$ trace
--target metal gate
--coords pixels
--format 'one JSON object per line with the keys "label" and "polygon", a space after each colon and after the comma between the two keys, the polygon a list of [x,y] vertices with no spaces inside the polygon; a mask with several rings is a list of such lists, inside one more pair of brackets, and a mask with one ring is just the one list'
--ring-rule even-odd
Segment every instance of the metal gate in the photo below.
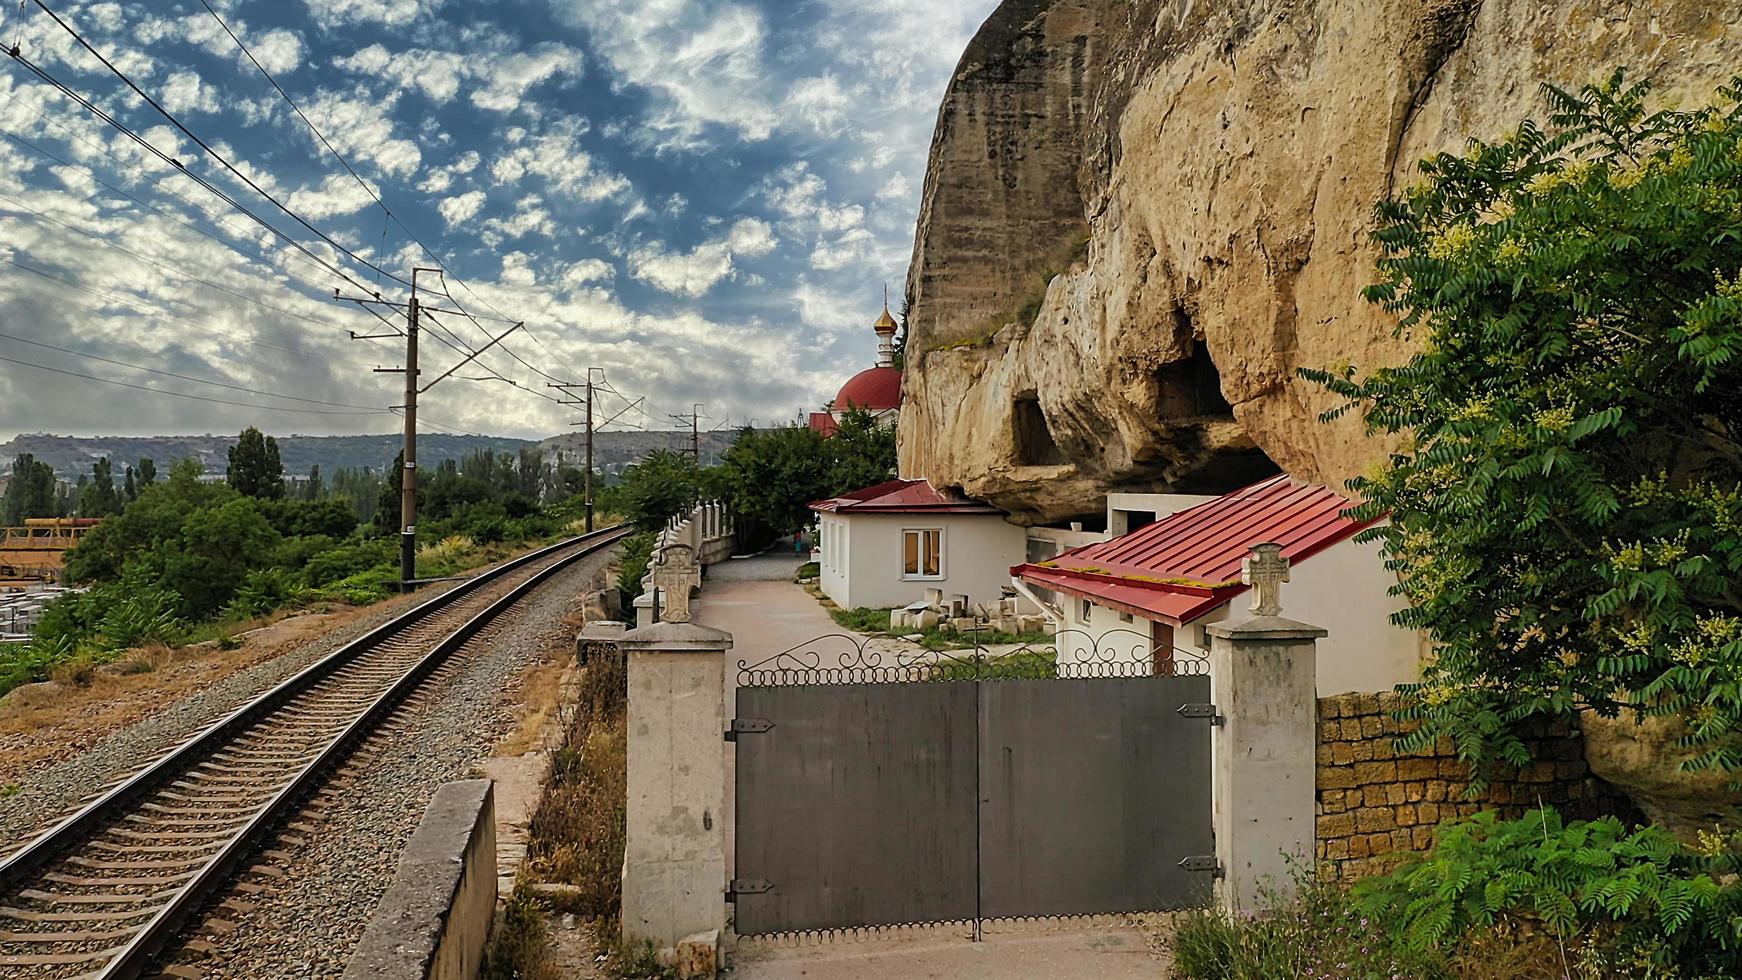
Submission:
{"label": "metal gate", "polygon": [[[993,656],[979,650],[950,655],[877,653],[859,639],[839,635],[740,669],[732,737],[736,742],[736,874],[731,887],[737,932],[746,935],[894,924],[1169,910],[1204,903],[1208,897],[1214,848],[1211,829],[1209,677],[1201,659],[1171,651],[1159,659],[1145,638],[1124,657],[1110,655],[1103,636],[1087,658],[1054,665],[1051,646]],[[845,647],[827,667],[818,649],[826,641]]]}

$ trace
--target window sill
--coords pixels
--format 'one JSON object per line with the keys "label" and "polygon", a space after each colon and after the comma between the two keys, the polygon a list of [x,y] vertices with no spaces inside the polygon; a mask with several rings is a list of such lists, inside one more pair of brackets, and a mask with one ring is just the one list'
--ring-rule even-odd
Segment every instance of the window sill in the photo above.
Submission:
{"label": "window sill", "polygon": [[941,582],[947,580],[947,576],[943,575],[904,575],[899,578],[903,581]]}

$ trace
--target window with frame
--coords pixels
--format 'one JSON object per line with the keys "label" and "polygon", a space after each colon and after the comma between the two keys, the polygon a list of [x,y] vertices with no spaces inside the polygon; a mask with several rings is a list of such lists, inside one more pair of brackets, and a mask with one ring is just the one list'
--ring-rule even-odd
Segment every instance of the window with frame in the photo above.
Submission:
{"label": "window with frame", "polygon": [[902,575],[903,579],[939,579],[943,577],[942,567],[942,546],[943,532],[941,528],[919,528],[903,530]]}

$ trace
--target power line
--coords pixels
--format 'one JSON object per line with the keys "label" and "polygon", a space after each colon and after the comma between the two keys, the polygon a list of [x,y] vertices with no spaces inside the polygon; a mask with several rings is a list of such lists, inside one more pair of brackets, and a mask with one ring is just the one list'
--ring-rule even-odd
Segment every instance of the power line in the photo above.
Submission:
{"label": "power line", "polygon": [[[137,301],[115,295],[22,263],[8,256],[5,261],[23,271],[92,295],[109,302],[126,306],[146,316],[185,325],[184,320],[164,311],[140,305]],[[208,332],[231,338],[244,343],[268,348],[315,360],[334,362],[334,358],[329,355],[277,344],[227,331],[203,328]]]}
{"label": "power line", "polygon": [[346,411],[294,408],[262,405],[151,387],[93,375],[89,375],[7,357],[0,355],[0,361],[66,376],[118,386],[153,394],[185,398],[205,402],[237,406],[257,410],[300,414],[357,416],[366,415],[388,414],[387,410]]}
{"label": "power line", "polygon": [[[44,122],[87,147],[107,157],[119,168],[153,185],[158,189],[175,197],[202,215],[216,227],[222,227],[234,234],[243,234],[234,228],[235,214],[223,215],[202,206],[167,183],[170,177],[183,176],[203,187],[197,178],[180,169],[175,169],[159,174],[148,173],[142,168],[123,160],[104,144],[92,140],[43,112],[41,108],[30,104],[10,94],[1,93],[14,104],[32,113]],[[271,247],[287,257],[313,266],[323,272],[334,272],[332,265],[312,258],[292,240],[287,246],[287,236],[276,234],[270,241]],[[14,139],[67,166],[74,166],[61,158],[12,134],[7,133]],[[128,193],[101,181],[91,170],[84,170],[93,179],[124,194]],[[223,239],[217,239],[240,252],[240,247]],[[276,270],[278,266],[262,256],[262,261]],[[213,192],[222,200],[229,201],[221,192]],[[305,280],[297,280],[316,289],[326,287],[314,287]]]}
{"label": "power line", "polygon": [[11,54],[13,58],[42,80],[93,115],[132,141],[149,155],[155,157],[215,196],[235,210],[345,282],[367,292],[365,287],[341,268],[315,252],[306,245],[269,222],[233,196],[183,165],[181,161],[163,152],[128,126],[14,50]]}
{"label": "power line", "polygon": [[384,270],[360,257],[284,204],[256,183],[158,102],[100,52],[76,30],[69,25],[42,0],[34,0],[37,7],[45,12],[64,31],[131,90],[197,145],[211,158],[247,186],[306,229],[365,268],[369,268],[397,282],[409,285],[408,281]]}
{"label": "power line", "polygon": [[[178,215],[166,211],[123,188],[117,187],[104,180],[94,171],[71,162],[47,149],[0,127],[0,135],[68,168],[77,172],[103,187],[132,201],[167,219],[177,222],[190,230],[243,256],[258,261],[267,267],[306,288],[324,291],[324,287],[297,277],[275,264],[262,253],[248,251],[237,244],[204,229]],[[175,195],[210,218],[214,217],[181,195]],[[11,101],[28,109],[28,105],[8,96]],[[176,194],[155,181],[160,189]]]}
{"label": "power line", "polygon": [[101,245],[118,250],[141,261],[238,299],[261,307],[270,311],[325,327],[333,325],[307,314],[299,313],[276,306],[225,286],[212,282],[87,231],[31,207],[1,192],[0,199],[29,214],[64,228]]}
{"label": "power line", "polygon": [[243,387],[213,380],[146,367],[92,353],[58,346],[6,333],[0,331],[0,338],[143,372],[245,393],[256,394],[310,404],[342,408],[359,409],[372,412],[383,411],[380,407],[342,403],[285,394],[258,388]]}

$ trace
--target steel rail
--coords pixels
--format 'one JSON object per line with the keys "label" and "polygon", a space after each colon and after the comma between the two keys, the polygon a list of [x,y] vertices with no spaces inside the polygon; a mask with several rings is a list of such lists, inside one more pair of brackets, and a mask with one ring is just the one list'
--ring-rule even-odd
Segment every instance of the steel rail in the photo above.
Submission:
{"label": "steel rail", "polygon": [[222,748],[236,736],[400,632],[455,604],[503,577],[567,549],[574,550],[541,569],[444,636],[377,697],[239,829],[101,969],[85,977],[112,980],[137,977],[215,891],[222,887],[259,841],[308,794],[369,730],[376,726],[454,652],[490,622],[563,568],[618,542],[629,529],[617,526],[572,538],[508,561],[370,630],[183,741],[181,745],[39,836],[0,863],[0,895],[27,886],[33,874],[129,812],[130,805]]}

